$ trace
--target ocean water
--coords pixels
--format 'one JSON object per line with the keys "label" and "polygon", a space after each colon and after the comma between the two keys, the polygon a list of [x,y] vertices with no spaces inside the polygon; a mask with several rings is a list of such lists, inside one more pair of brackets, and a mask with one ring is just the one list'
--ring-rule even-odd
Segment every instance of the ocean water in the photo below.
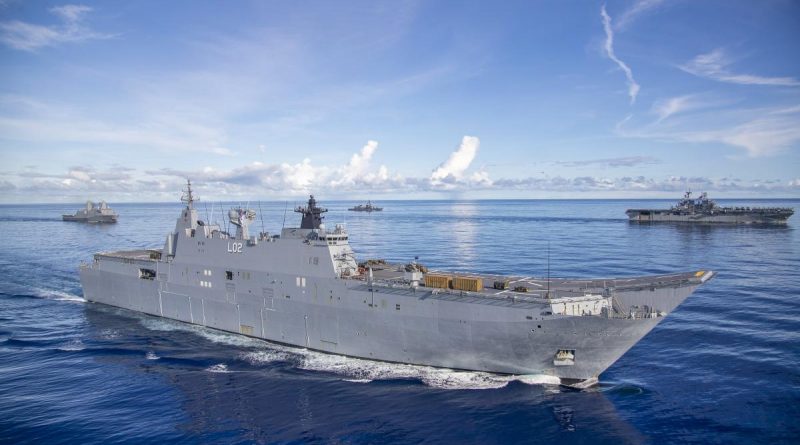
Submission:
{"label": "ocean water", "polygon": [[[329,210],[326,223],[346,222],[351,242],[360,259],[377,258],[406,262],[416,256],[427,266],[458,270],[545,276],[549,259],[552,277],[628,276],[706,269],[720,274],[700,289],[600,377],[600,386],[581,391],[564,388],[547,376],[507,376],[373,362],[316,353],[85,302],[77,275],[78,264],[98,251],[161,246],[181,208],[180,204],[111,204],[122,215],[117,225],[96,226],[62,222],[59,215],[74,212],[80,205],[0,206],[0,433],[1,443],[414,443],[723,443],[800,443],[800,221],[796,214],[786,227],[744,226],[715,227],[674,224],[637,225],[626,222],[624,210],[631,207],[669,206],[669,201],[386,201],[383,213],[361,214],[344,211],[352,202],[322,202]],[[278,233],[284,219],[286,203],[263,203],[254,228]],[[800,206],[799,200],[781,201],[725,201],[731,205]],[[221,220],[220,204],[200,204],[201,217]],[[300,222],[288,203],[287,226]]]}

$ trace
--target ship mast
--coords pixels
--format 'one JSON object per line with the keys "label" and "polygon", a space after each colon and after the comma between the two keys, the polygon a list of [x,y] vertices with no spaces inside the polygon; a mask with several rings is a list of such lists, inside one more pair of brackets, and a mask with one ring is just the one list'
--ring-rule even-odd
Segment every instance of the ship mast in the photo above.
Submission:
{"label": "ship mast", "polygon": [[187,209],[193,209],[193,203],[195,200],[193,196],[193,192],[191,186],[191,182],[187,177],[187,189],[183,190],[183,194],[180,201],[187,203]]}
{"label": "ship mast", "polygon": [[322,214],[328,211],[328,209],[317,207],[316,202],[313,195],[311,194],[306,207],[298,206],[294,211],[302,214],[301,227],[303,229],[319,229],[323,219]]}

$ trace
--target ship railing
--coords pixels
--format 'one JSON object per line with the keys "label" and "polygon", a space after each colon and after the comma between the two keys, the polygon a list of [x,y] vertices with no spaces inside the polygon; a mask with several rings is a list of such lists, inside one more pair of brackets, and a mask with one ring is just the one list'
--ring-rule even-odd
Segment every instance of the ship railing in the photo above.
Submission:
{"label": "ship railing", "polygon": [[445,288],[436,288],[413,286],[409,281],[402,279],[376,279],[369,281],[367,277],[353,276],[352,279],[364,280],[367,285],[371,286],[415,292],[429,292],[433,295],[445,295],[449,297],[477,298],[516,303],[525,303],[548,304],[564,299],[600,296],[605,297],[609,296],[599,292],[591,292],[579,290],[565,290],[551,291],[551,298],[544,295],[533,295],[516,292],[496,293],[489,293],[469,291]]}

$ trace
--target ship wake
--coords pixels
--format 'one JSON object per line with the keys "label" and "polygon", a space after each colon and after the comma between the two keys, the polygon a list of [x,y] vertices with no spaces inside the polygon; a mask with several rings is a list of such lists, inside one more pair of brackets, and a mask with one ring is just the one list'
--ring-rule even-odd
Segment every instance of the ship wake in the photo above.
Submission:
{"label": "ship wake", "polygon": [[72,302],[85,303],[86,301],[83,297],[67,292],[52,289],[40,288],[33,288],[33,296],[40,298],[58,301],[67,301]]}
{"label": "ship wake", "polygon": [[504,375],[485,372],[465,371],[426,366],[376,361],[276,345],[276,346],[245,354],[244,359],[254,364],[261,364],[282,361],[291,363],[298,369],[335,374],[345,381],[356,383],[369,383],[374,381],[397,380],[416,380],[430,387],[441,389],[496,389],[504,387],[513,381],[534,385],[560,385],[560,378],[547,375]]}
{"label": "ship wake", "polygon": [[[259,367],[271,364],[285,363],[297,369],[334,374],[345,381],[356,383],[369,383],[375,381],[402,380],[416,380],[431,388],[454,390],[498,389],[515,382],[532,385],[558,385],[562,382],[558,377],[540,374],[524,375],[507,375],[484,372],[458,370],[417,365],[384,362],[325,353],[296,347],[274,344],[267,341],[161,318],[143,317],[140,323],[148,329],[160,331],[185,331],[194,333],[214,343],[242,347],[250,350],[237,357],[252,366]],[[217,365],[206,370],[212,372],[232,372]]]}

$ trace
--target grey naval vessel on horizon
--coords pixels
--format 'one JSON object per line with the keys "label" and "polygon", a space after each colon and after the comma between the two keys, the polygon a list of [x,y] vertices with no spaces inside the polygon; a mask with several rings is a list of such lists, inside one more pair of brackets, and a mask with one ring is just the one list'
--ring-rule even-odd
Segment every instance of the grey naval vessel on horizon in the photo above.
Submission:
{"label": "grey naval vessel on horizon", "polygon": [[664,275],[611,279],[539,279],[526,276],[501,276],[430,271],[415,261],[408,264],[389,264],[380,259],[358,263],[343,225],[324,227],[323,212],[312,195],[306,205],[294,209],[303,216],[299,228],[283,228],[278,236],[263,232],[251,236],[248,225],[257,217],[254,211],[239,207],[227,214],[237,233],[229,234],[218,225],[199,220],[190,181],[181,199],[185,203],[172,232],[167,234],[163,248],[96,253],[92,262],[80,265],[80,280],[87,300],[271,341],[329,353],[383,361],[510,374],[544,374],[560,377],[562,384],[583,387],[594,385],[601,374],[687,298],[698,287],[714,276],[714,271],[696,271]]}
{"label": "grey naval vessel on horizon", "polygon": [[96,204],[91,201],[87,201],[85,208],[78,210],[74,215],[64,214],[62,216],[62,221],[94,223],[116,223],[118,219],[118,215],[109,207],[105,201],[101,201]]}
{"label": "grey naval vessel on horizon", "polygon": [[366,204],[360,204],[351,208],[348,208],[349,211],[364,212],[382,211],[384,209],[373,204],[368,200]]}
{"label": "grey naval vessel on horizon", "polygon": [[626,213],[632,222],[680,222],[724,224],[787,224],[789,218],[794,214],[794,209],[783,207],[721,207],[707,197],[707,193],[703,192],[698,199],[691,198],[692,192],[687,191],[680,201],[669,209],[628,209]]}

